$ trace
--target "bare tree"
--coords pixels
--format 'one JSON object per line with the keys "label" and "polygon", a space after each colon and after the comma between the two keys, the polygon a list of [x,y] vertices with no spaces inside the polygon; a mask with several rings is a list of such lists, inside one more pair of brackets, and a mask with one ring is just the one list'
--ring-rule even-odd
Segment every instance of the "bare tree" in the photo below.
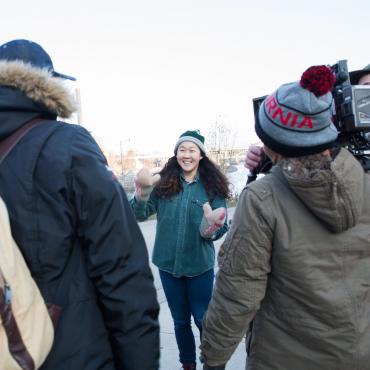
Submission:
{"label": "bare tree", "polygon": [[210,155],[216,163],[220,166],[221,170],[225,170],[225,161],[228,156],[227,151],[232,149],[234,147],[237,133],[230,128],[224,121],[220,115],[217,120],[213,123],[207,131],[207,139],[206,144]]}

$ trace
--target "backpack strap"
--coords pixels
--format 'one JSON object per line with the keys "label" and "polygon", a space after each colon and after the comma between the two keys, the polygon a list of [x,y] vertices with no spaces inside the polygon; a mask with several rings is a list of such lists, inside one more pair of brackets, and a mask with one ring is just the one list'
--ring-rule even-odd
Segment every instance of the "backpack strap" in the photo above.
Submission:
{"label": "backpack strap", "polygon": [[[26,134],[34,128],[44,123],[48,122],[49,130],[45,130],[44,134],[37,137],[37,141],[33,147],[34,151],[28,156],[29,160],[25,166],[33,170],[26,173],[32,176],[38,157],[38,152],[41,151],[44,144],[53,133],[60,125],[59,121],[54,122],[58,124],[49,124],[53,122],[49,120],[41,118],[35,118],[25,124],[14,132],[4,140],[0,141],[0,165],[11,151]],[[68,298],[68,294],[66,294],[69,290],[76,271],[82,257],[80,248],[73,248],[58,286],[54,294],[54,298],[52,303],[47,302],[46,304],[54,325],[55,327],[61,313],[61,309],[67,306],[69,302]],[[34,181],[27,181],[32,185]],[[1,282],[1,275],[0,277],[0,284]]]}
{"label": "backpack strap", "polygon": [[40,118],[36,118],[29,121],[18,129],[5,139],[0,142],[0,165],[2,162],[10,152],[23,137],[33,128],[47,121],[48,120]]}
{"label": "backpack strap", "polygon": [[[61,308],[66,306],[68,302],[67,298],[65,295],[66,290],[71,283],[71,280],[77,267],[78,258],[76,262],[71,257],[66,268],[69,274],[70,278],[62,278],[55,300],[55,303],[45,303],[55,328],[61,314]],[[11,151],[19,142],[24,136],[34,128],[42,124],[51,121],[43,118],[34,118],[19,128],[4,140],[0,141],[0,165]],[[54,125],[47,135],[39,144],[40,147],[45,142],[58,126]],[[0,288],[5,286],[6,283],[0,270]],[[31,162],[31,167],[34,167],[37,156],[30,156],[35,157]]]}

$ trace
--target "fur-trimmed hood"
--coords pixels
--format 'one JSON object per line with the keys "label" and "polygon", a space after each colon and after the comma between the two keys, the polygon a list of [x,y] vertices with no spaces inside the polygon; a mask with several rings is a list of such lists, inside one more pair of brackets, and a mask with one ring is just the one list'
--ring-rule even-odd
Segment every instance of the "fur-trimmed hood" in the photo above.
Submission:
{"label": "fur-trimmed hood", "polygon": [[0,87],[11,87],[20,91],[27,97],[33,101],[44,106],[49,112],[63,118],[69,118],[77,108],[75,100],[73,96],[64,85],[63,80],[52,76],[47,70],[38,69],[21,61],[0,61]]}
{"label": "fur-trimmed hood", "polygon": [[292,189],[311,211],[314,214],[326,225],[329,230],[336,233],[342,232],[356,225],[361,215],[364,202],[364,173],[363,169],[357,160],[345,149],[341,148],[338,154],[333,158],[319,154],[315,154],[307,157],[289,158],[285,159],[279,163],[286,178]]}

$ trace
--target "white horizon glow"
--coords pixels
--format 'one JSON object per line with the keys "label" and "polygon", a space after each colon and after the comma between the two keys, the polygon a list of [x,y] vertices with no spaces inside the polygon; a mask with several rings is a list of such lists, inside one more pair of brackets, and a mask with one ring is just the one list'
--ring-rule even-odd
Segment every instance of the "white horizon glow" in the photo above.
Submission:
{"label": "white horizon glow", "polygon": [[370,2],[364,0],[352,1],[320,1],[266,0],[262,3],[238,0],[133,0],[79,1],[66,0],[57,4],[44,0],[38,0],[3,3],[1,43],[18,38],[26,38],[40,43],[51,56],[56,70],[77,77],[78,81],[70,86],[80,88],[84,126],[106,147],[115,152],[133,147],[142,152],[171,152],[179,135],[187,129],[200,129],[203,134],[218,118],[238,133],[236,145],[240,147],[258,141],[254,133],[252,99],[272,92],[281,84],[297,80],[306,68],[315,64],[333,64],[341,59],[347,59],[350,70],[363,68],[370,60],[368,51]]}

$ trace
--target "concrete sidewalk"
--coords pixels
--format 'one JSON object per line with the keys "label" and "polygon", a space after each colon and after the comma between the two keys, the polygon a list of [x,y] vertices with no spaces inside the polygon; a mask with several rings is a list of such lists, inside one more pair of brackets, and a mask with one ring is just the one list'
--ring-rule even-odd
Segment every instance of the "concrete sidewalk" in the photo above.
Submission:
{"label": "concrete sidewalk", "polygon": [[[181,365],[178,360],[178,351],[174,333],[173,322],[161,284],[159,276],[158,270],[155,266],[151,264],[157,291],[158,300],[160,304],[160,315],[159,319],[160,323],[161,357],[160,365],[160,370],[177,370],[181,368]],[[246,357],[245,350],[245,344],[243,340],[239,345],[226,367],[227,370],[244,370]],[[142,231],[148,247],[149,256],[151,256],[153,248],[155,233],[156,221],[146,221],[139,224]],[[196,327],[193,330],[196,337],[197,349],[199,346],[199,333]],[[217,252],[222,240],[215,242],[216,252]],[[202,369],[200,362],[198,361],[197,368]]]}

